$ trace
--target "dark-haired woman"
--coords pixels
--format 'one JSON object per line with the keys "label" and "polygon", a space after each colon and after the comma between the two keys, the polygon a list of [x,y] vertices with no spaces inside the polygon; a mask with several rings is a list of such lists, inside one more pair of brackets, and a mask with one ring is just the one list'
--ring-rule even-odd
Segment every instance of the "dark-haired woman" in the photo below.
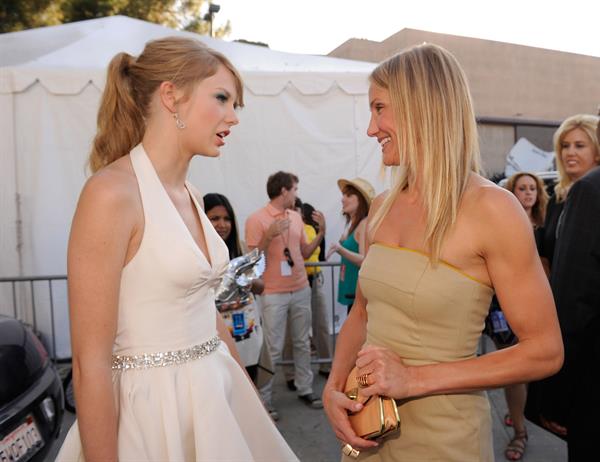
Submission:
{"label": "dark-haired woman", "polygon": [[338,179],[338,186],[342,194],[342,212],[346,219],[347,228],[340,239],[339,243],[333,243],[327,254],[327,260],[335,252],[341,256],[341,263],[338,288],[338,302],[346,306],[349,313],[354,302],[359,270],[365,255],[366,232],[367,217],[371,202],[375,195],[374,189],[369,182],[361,178],[356,178],[352,180]]}
{"label": "dark-haired woman", "polygon": [[[236,344],[237,350],[244,365],[252,381],[256,383],[258,363],[263,342],[263,335],[260,323],[260,313],[256,300],[252,297],[242,304],[237,300],[229,306],[220,308],[221,314]],[[243,255],[242,245],[239,239],[236,217],[229,201],[225,196],[217,193],[210,193],[203,196],[205,213],[219,235],[228,247],[230,259]],[[252,286],[252,292],[259,295],[264,289],[263,280],[255,280]]]}
{"label": "dark-haired woman", "polygon": [[72,224],[68,252],[68,271],[74,391],[77,403],[77,422],[72,427],[56,460],[61,461],[153,461],[297,460],[273,424],[240,363],[233,340],[215,306],[214,291],[229,260],[228,250],[199,205],[200,197],[186,180],[191,159],[198,153],[207,157],[218,157],[231,128],[239,122],[234,109],[243,104],[243,83],[233,65],[221,54],[190,38],[170,37],[148,42],[137,58],[120,52],[110,63],[98,114],[98,127],[89,162],[93,174],[82,191]]}

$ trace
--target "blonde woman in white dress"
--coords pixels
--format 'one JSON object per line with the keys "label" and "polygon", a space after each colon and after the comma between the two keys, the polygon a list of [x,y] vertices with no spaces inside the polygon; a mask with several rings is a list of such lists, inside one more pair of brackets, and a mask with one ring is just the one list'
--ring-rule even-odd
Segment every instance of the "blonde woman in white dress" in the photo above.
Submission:
{"label": "blonde woman in white dress", "polygon": [[69,295],[73,357],[73,375],[78,415],[56,460],[63,461],[201,461],[298,460],[274,426],[243,369],[230,336],[214,305],[214,291],[228,262],[228,250],[204,214],[193,188],[186,181],[189,163],[196,154],[217,158],[231,128],[239,122],[234,108],[243,104],[243,86],[237,71],[224,56],[191,39],[167,38],[149,42],[138,58],[120,52],[111,62],[98,116],[98,130],[90,157],[91,177],[83,189],[73,222],[68,251]]}

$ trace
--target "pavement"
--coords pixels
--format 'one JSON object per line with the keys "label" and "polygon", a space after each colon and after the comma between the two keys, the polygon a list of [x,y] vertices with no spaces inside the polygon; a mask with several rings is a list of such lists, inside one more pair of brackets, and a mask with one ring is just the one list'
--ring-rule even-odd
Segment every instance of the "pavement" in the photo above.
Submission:
{"label": "pavement", "polygon": [[[277,372],[274,390],[274,404],[281,416],[276,425],[288,443],[302,462],[338,462],[340,458],[340,445],[330,427],[323,411],[310,409],[297,398],[295,393],[288,391],[281,370]],[[529,440],[522,462],[567,462],[567,450],[565,442],[535,425],[527,421]],[[503,425],[503,417],[507,411],[503,391],[500,389],[488,391],[492,410],[494,451],[496,462],[504,461],[504,450],[512,435],[512,429]],[[53,461],[64,436],[74,420],[73,414],[66,412],[60,439],[55,442],[55,446],[48,456],[47,461]],[[314,366],[315,378],[314,385],[315,393],[321,394],[326,379],[317,374],[317,366]]]}

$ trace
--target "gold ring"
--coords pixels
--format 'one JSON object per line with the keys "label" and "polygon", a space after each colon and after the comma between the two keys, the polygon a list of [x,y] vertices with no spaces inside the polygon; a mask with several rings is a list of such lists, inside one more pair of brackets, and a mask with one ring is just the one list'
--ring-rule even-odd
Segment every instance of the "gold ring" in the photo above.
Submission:
{"label": "gold ring", "polygon": [[359,451],[355,449],[349,444],[345,444],[342,448],[342,452],[347,456],[352,458],[356,458],[360,455],[360,451]]}
{"label": "gold ring", "polygon": [[365,388],[369,386],[368,379],[369,375],[371,375],[370,373],[367,373],[365,374],[360,375],[357,377],[357,381],[358,383],[361,388]]}

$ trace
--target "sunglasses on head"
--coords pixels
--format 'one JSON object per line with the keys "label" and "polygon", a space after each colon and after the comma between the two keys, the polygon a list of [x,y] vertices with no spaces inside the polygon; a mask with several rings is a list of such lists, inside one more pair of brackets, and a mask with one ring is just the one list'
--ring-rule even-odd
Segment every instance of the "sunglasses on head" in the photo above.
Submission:
{"label": "sunglasses on head", "polygon": [[294,266],[294,262],[291,256],[291,255],[290,251],[288,247],[285,247],[283,252],[289,266],[292,267]]}

